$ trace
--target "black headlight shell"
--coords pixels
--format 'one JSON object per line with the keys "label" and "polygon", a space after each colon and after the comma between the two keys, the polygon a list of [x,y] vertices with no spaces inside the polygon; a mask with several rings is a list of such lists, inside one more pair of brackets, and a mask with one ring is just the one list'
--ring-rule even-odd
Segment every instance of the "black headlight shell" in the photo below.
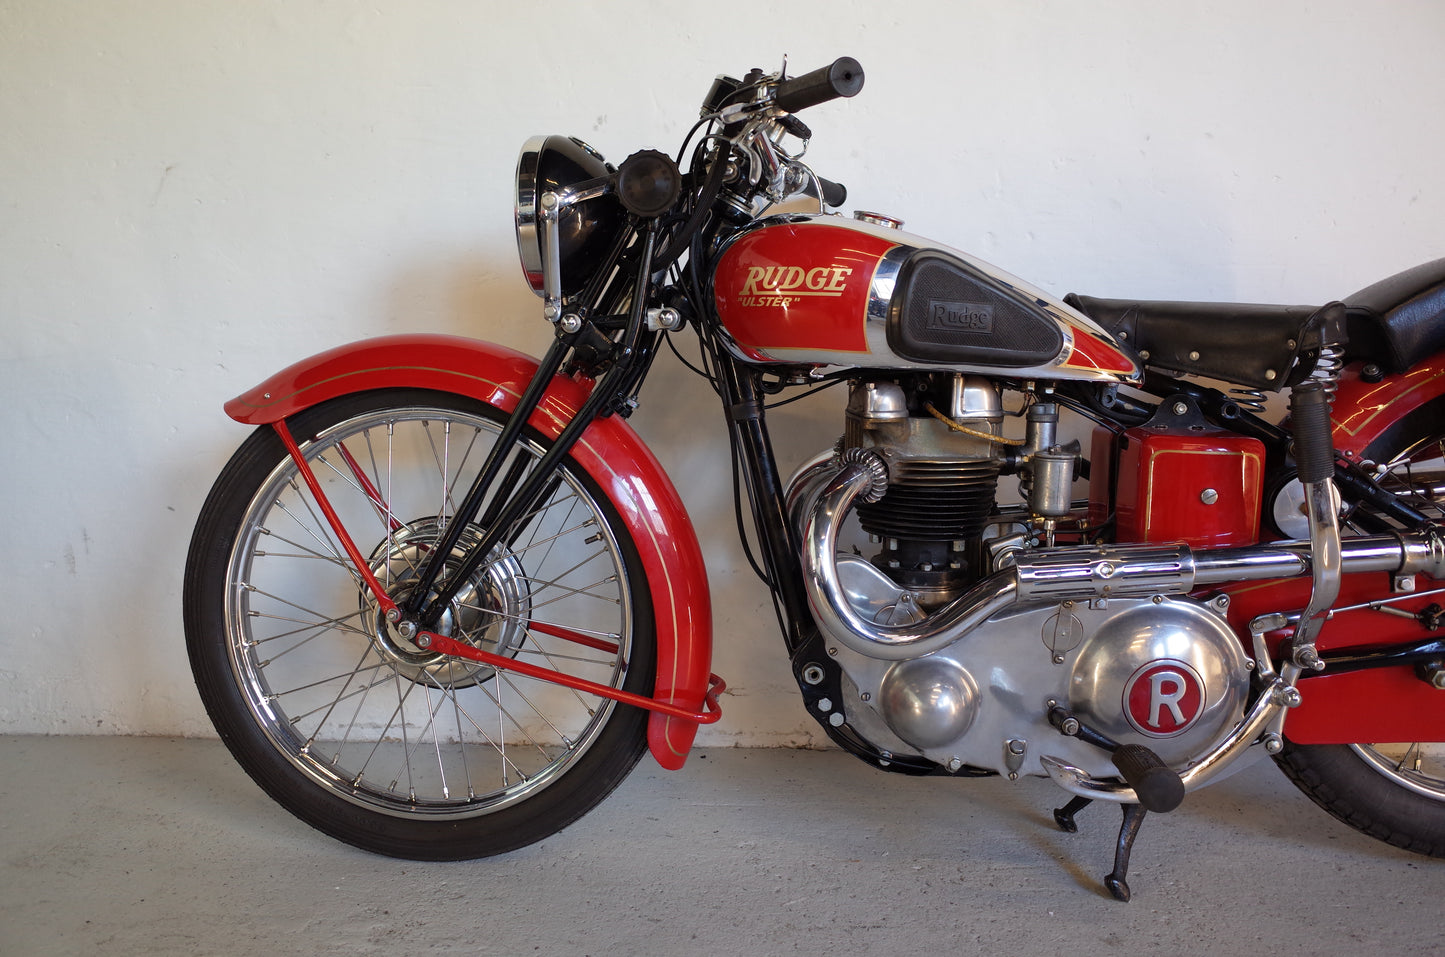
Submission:
{"label": "black headlight shell", "polygon": [[[515,218],[519,255],[529,285],[539,296],[543,294],[542,235],[539,199],[546,192],[562,193],[570,187],[611,174],[613,170],[598,152],[577,138],[554,135],[530,138],[522,148],[517,164]],[[610,194],[572,204],[559,215],[561,294],[565,299],[579,293],[606,256],[619,231],[625,226],[626,214],[614,195]]]}

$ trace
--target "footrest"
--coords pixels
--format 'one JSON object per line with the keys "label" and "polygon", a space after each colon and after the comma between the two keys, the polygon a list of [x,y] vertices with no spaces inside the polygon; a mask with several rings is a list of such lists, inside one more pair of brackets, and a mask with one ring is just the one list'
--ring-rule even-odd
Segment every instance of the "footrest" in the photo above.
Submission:
{"label": "footrest", "polygon": [[1185,787],[1178,773],[1166,765],[1160,757],[1147,747],[1135,744],[1122,744],[1111,753],[1111,760],[1123,779],[1134,791],[1141,806],[1150,811],[1163,813],[1174,810],[1181,804],[1185,794]]}

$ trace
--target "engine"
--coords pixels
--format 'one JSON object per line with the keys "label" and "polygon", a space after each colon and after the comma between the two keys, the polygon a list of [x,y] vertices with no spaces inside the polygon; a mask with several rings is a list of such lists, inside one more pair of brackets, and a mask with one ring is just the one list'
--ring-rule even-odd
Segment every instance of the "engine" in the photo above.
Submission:
{"label": "engine", "polygon": [[[841,451],[860,449],[876,452],[887,465],[887,491],[878,501],[858,501],[855,511],[861,528],[880,549],[869,557],[872,563],[903,588],[923,608],[932,609],[952,601],[977,580],[1008,564],[1030,539],[1053,545],[1055,523],[1072,511],[1072,485],[1079,470],[1079,445],[1057,445],[1058,406],[1045,400],[1029,404],[1023,440],[1003,436],[1004,411],[999,393],[991,379],[961,373],[854,382],[851,387]],[[1018,474],[1021,505],[1001,512],[996,503],[1000,474]]]}
{"label": "engine", "polygon": [[1000,398],[992,383],[980,377],[956,375],[905,380],[912,388],[890,380],[854,383],[849,397],[843,447],[877,450],[888,464],[888,490],[879,501],[857,505],[858,521],[872,543],[883,547],[870,560],[926,609],[951,601],[986,570],[982,541],[994,504],[1002,461],[995,453],[1004,418]]}
{"label": "engine", "polygon": [[[1056,444],[1057,407],[1043,400],[1028,407],[1023,440],[1004,436],[1006,413],[993,381],[976,375],[934,374],[873,379],[852,384],[840,449],[815,458],[789,484],[789,508],[805,547],[805,571],[814,613],[830,647],[813,673],[840,668],[841,703],[829,700],[820,720],[847,723],[883,754],[922,756],[955,771],[971,768],[1018,776],[1064,765],[1101,778],[1115,776],[1106,752],[1055,730],[1047,715],[1058,705],[1117,742],[1144,744],[1174,767],[1184,767],[1220,742],[1242,718],[1248,692],[1248,660],[1226,619],[1227,597],[1191,598],[1165,547],[1050,548],[1057,521],[1070,513],[1079,451]],[[1022,505],[1001,510],[996,505],[1001,475],[1019,474]]]}
{"label": "engine", "polygon": [[[1061,734],[1047,720],[1051,705],[1059,703],[1092,727],[1119,742],[1146,745],[1174,768],[1182,769],[1215,746],[1242,718],[1248,693],[1248,660],[1225,619],[1226,602],[1200,602],[1185,598],[1132,598],[1037,606],[985,622],[935,653],[896,661],[878,659],[839,645],[834,660],[844,673],[842,710],[850,724],[876,747],[892,754],[920,755],[954,771],[969,767],[1007,775],[1040,774],[1049,760],[1106,780],[1116,775],[1106,752]],[[856,563],[851,581],[861,604],[869,581],[860,559],[844,559]],[[888,594],[885,577],[871,581],[875,606]]]}

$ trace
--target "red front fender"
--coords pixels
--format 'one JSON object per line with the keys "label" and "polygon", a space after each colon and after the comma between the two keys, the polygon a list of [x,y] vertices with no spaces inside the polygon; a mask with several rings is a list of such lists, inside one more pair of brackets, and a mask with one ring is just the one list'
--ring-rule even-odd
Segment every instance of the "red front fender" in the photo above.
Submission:
{"label": "red front fender", "polygon": [[[700,711],[707,691],[711,658],[711,611],[706,572],[696,535],[678,494],[655,457],[626,422],[615,416],[594,421],[571,452],[572,457],[602,488],[623,518],[641,556],[655,615],[658,647],[655,697],[695,712]],[[479,340],[439,335],[407,335],[378,338],[342,346],[297,362],[226,404],[225,412],[240,423],[269,425],[311,406],[342,395],[379,388],[418,387],[466,395],[510,413],[539,366],[536,360],[522,353]],[[528,423],[545,436],[555,438],[576,413],[590,390],[587,385],[558,375]],[[648,728],[649,749],[662,767],[675,770],[684,764],[698,724],[652,712]]]}

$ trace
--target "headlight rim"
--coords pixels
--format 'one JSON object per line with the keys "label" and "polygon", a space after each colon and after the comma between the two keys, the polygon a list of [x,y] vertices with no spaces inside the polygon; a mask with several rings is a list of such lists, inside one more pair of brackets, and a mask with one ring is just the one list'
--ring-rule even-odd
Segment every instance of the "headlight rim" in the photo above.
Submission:
{"label": "headlight rim", "polygon": [[551,136],[537,135],[527,139],[519,152],[515,176],[514,217],[516,237],[520,262],[528,284],[538,297],[543,296],[542,257],[538,227],[538,173],[541,154]]}

